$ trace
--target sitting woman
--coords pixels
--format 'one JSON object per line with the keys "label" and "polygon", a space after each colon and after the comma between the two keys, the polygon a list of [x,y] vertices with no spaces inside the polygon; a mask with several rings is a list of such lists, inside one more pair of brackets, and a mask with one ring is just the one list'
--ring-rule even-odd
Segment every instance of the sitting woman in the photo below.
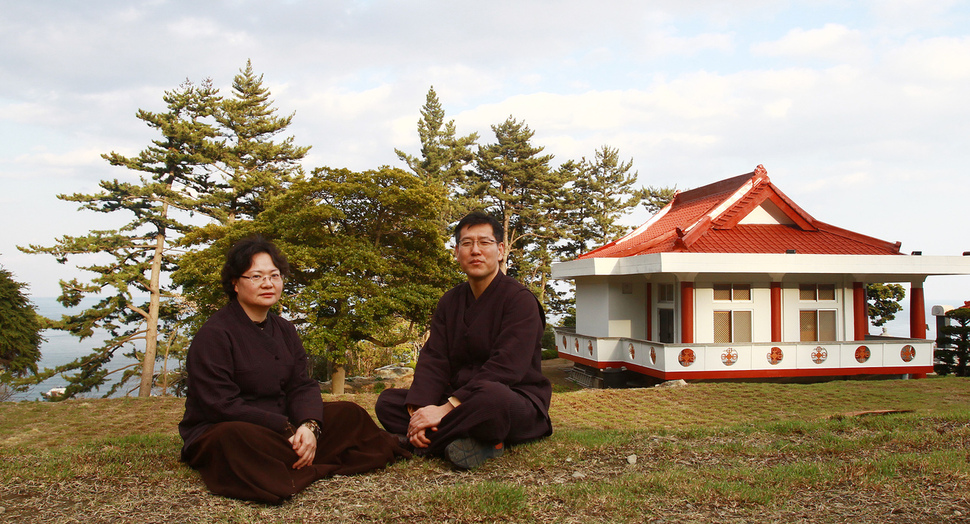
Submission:
{"label": "sitting woman", "polygon": [[284,277],[289,273],[289,265],[275,245],[257,236],[240,241],[229,250],[222,272],[222,283],[230,302],[206,321],[193,340],[187,355],[188,389],[184,416],[178,427],[184,442],[181,459],[199,472],[207,487],[217,495],[278,504],[322,477],[360,473],[380,468],[408,454],[391,434],[379,429],[364,409],[351,402],[323,403],[318,383],[308,377],[308,359],[294,325],[269,311],[281,297]]}

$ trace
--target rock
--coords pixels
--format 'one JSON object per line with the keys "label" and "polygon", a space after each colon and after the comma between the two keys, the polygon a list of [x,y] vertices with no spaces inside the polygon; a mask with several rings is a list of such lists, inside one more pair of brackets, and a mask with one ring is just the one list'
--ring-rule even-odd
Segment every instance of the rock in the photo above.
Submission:
{"label": "rock", "polygon": [[666,381],[654,387],[663,387],[667,388],[674,387],[683,387],[688,385],[684,379],[679,379],[675,380]]}
{"label": "rock", "polygon": [[[350,394],[373,392],[391,388],[409,388],[413,380],[414,370],[410,367],[398,365],[390,365],[375,369],[374,376],[366,377],[355,376],[345,378],[344,392]],[[332,383],[328,382],[321,382],[321,389],[325,392],[331,391]]]}
{"label": "rock", "polygon": [[638,458],[636,454],[632,454],[628,456],[626,460],[627,460],[628,464],[633,465],[637,464],[636,463]]}
{"label": "rock", "polygon": [[413,380],[414,370],[411,366],[395,365],[384,366],[375,370],[375,378],[388,382],[387,387],[400,388],[409,388]]}
{"label": "rock", "polygon": [[396,381],[394,382],[412,378],[415,370],[409,366],[394,365],[390,365],[375,369],[374,375],[377,379]]}
{"label": "rock", "polygon": [[581,479],[586,477],[587,476],[583,473],[579,471],[577,471],[572,474],[573,479],[574,478]]}
{"label": "rock", "polygon": [[51,388],[49,391],[40,393],[45,399],[56,399],[63,396],[66,392],[66,388],[61,387],[57,388]]}

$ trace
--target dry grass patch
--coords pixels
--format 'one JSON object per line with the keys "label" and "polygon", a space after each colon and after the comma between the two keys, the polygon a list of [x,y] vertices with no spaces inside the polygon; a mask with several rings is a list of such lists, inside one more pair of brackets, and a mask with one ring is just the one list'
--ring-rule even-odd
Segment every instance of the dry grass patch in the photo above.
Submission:
{"label": "dry grass patch", "polygon": [[[0,403],[0,521],[21,522],[398,522],[884,522],[913,523],[970,521],[970,381],[950,377],[911,381],[839,382],[809,385],[753,384],[698,384],[676,389],[590,390],[554,394],[552,414],[557,433],[543,441],[509,448],[505,455],[472,472],[458,472],[439,459],[419,459],[398,463],[372,474],[322,480],[278,508],[210,496],[195,473],[178,462],[179,439],[175,428],[184,408],[180,399],[79,400],[60,403]],[[846,413],[881,409],[908,410],[912,413],[848,417]],[[338,397],[355,401],[372,411],[376,394]]]}

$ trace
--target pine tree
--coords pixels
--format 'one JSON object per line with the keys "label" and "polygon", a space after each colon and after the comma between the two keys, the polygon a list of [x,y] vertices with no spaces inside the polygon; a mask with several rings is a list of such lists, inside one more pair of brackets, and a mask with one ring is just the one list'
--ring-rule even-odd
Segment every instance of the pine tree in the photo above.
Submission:
{"label": "pine tree", "polygon": [[531,145],[534,133],[526,124],[510,117],[504,123],[491,126],[498,142],[479,146],[475,161],[476,169],[470,176],[467,192],[477,200],[482,209],[496,216],[505,227],[505,237],[499,240],[506,244],[506,258],[501,264],[501,270],[525,284],[545,303],[552,258],[552,247],[563,235],[562,229],[567,226],[562,206],[564,189],[570,181],[568,171],[550,169],[551,155],[541,155],[544,148]]}
{"label": "pine tree", "polygon": [[873,326],[881,326],[894,319],[896,313],[903,309],[899,302],[905,297],[905,290],[902,285],[896,284],[870,283],[866,285],[865,289],[867,301],[867,314]]}
{"label": "pine tree", "polygon": [[566,231],[565,243],[558,248],[557,253],[561,259],[569,259],[616,239],[627,232],[628,228],[618,223],[619,219],[634,209],[645,196],[645,190],[634,188],[638,176],[637,172],[630,173],[634,161],[621,162],[618,149],[604,146],[597,150],[592,160],[583,158],[578,162],[567,162],[561,169],[573,171],[570,176],[574,181],[567,193],[567,198],[563,203],[570,226]]}
{"label": "pine tree", "polygon": [[0,384],[8,384],[12,378],[24,377],[38,372],[37,364],[41,356],[40,346],[44,340],[40,333],[44,329],[44,325],[35,308],[23,291],[25,284],[16,281],[12,273],[0,266]]}
{"label": "pine tree", "polygon": [[417,126],[421,144],[421,157],[415,157],[395,148],[395,153],[420,178],[431,184],[438,186],[450,196],[443,209],[440,224],[443,232],[447,231],[448,225],[460,219],[468,211],[469,203],[464,187],[467,177],[466,168],[474,161],[474,154],[471,149],[478,139],[478,133],[457,137],[456,127],[453,120],[445,122],[445,112],[432,86],[427,93],[425,105],[421,108],[421,117],[418,121]]}
{"label": "pine tree", "polygon": [[205,250],[184,256],[183,263],[195,264],[201,259],[218,259],[235,240],[257,233],[273,240],[288,258],[293,273],[287,280],[280,306],[295,324],[309,353],[340,369],[363,341],[382,347],[393,347],[420,337],[441,294],[460,280],[437,223],[446,201],[443,194],[419,177],[404,170],[386,167],[360,173],[344,169],[319,168],[308,177],[297,180],[282,193],[269,201],[265,210],[252,221],[238,221],[226,227],[226,235]]}
{"label": "pine tree", "polygon": [[210,215],[221,225],[239,219],[253,219],[262,211],[268,198],[279,193],[300,169],[299,164],[311,147],[296,146],[292,136],[277,142],[272,139],[290,127],[294,114],[277,117],[269,89],[263,86],[263,75],[256,76],[249,60],[245,67],[234,77],[231,97],[224,99],[215,114],[222,136],[222,143],[215,167],[219,175],[217,189],[200,202],[199,210]]}
{"label": "pine tree", "polygon": [[946,313],[946,317],[951,321],[949,325],[941,327],[937,340],[937,348],[934,354],[936,362],[933,369],[940,375],[952,374],[963,377],[970,376],[970,300],[963,307],[952,309]]}
{"label": "pine tree", "polygon": [[[226,302],[219,280],[220,269],[224,261],[223,253],[228,249],[226,237],[237,223],[252,221],[264,211],[271,198],[284,192],[294,179],[301,177],[303,173],[300,163],[309,150],[310,146],[297,146],[292,136],[276,141],[276,137],[285,132],[292,122],[293,114],[283,117],[277,116],[269,90],[263,86],[263,75],[256,76],[250,61],[234,78],[231,97],[221,100],[214,112],[220,139],[211,152],[212,163],[208,168],[214,173],[213,189],[199,197],[196,210],[212,219],[211,223],[188,232],[181,240],[180,245],[189,251],[173,275],[173,281],[182,288],[191,309],[189,324],[195,328]],[[206,247],[219,246],[213,250]]]}
{"label": "pine tree", "polygon": [[[100,183],[101,192],[93,194],[58,195],[59,199],[82,203],[81,208],[109,214],[131,214],[130,222],[115,230],[93,231],[86,235],[61,237],[52,248],[33,245],[21,250],[30,253],[49,253],[62,263],[78,255],[98,255],[91,264],[78,267],[96,274],[87,285],[78,281],[61,282],[62,293],[58,300],[66,306],[77,306],[85,296],[106,293],[96,304],[75,315],[66,315],[54,325],[83,339],[93,335],[95,329],[104,329],[111,335],[108,341],[89,355],[38,375],[42,379],[72,370],[79,372],[70,377],[65,398],[100,387],[110,372],[104,368],[116,351],[132,343],[131,355],[141,360],[140,370],[128,370],[107,395],[133,376],[140,376],[139,396],[150,396],[153,383],[159,329],[170,312],[167,293],[162,289],[162,275],[174,269],[175,259],[171,251],[173,239],[188,229],[176,216],[179,210],[190,211],[196,206],[195,196],[210,191],[210,178],[203,166],[210,163],[212,140],[216,135],[212,117],[220,99],[209,80],[197,86],[187,81],[175,91],[165,91],[166,113],[155,113],[139,110],[136,116],[162,136],[135,157],[127,157],[114,152],[102,155],[110,164],[141,173],[136,181],[105,180]],[[147,293],[148,303],[140,301]],[[140,352],[136,343],[143,344]]]}

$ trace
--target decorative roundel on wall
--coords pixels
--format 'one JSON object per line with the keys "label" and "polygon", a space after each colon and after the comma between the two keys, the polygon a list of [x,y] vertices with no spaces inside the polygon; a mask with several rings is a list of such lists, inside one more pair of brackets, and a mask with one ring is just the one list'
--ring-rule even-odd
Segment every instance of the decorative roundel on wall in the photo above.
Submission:
{"label": "decorative roundel on wall", "polygon": [[908,344],[902,347],[900,354],[901,358],[904,362],[911,362],[915,358],[916,352],[914,346]]}
{"label": "decorative roundel on wall", "polygon": [[855,351],[855,358],[858,363],[864,363],[868,361],[871,356],[871,351],[867,346],[863,345],[858,347]]}
{"label": "decorative roundel on wall", "polygon": [[567,350],[568,348],[567,340],[565,336],[563,336],[562,340],[562,344],[563,350]]}
{"label": "decorative roundel on wall", "polygon": [[695,354],[693,350],[688,348],[684,348],[679,354],[678,360],[682,366],[686,367],[690,366],[694,362],[696,358]]}
{"label": "decorative roundel on wall", "polygon": [[632,343],[630,344],[629,345],[629,351],[630,357],[631,359],[635,359],[635,354],[636,354],[634,345]]}
{"label": "decorative roundel on wall", "polygon": [[578,337],[575,341],[575,349],[576,353],[579,353],[580,349],[579,345],[579,341]]}
{"label": "decorative roundel on wall", "polygon": [[593,345],[591,341],[589,341],[588,344],[588,350],[590,355],[594,354],[593,353]]}
{"label": "decorative roundel on wall", "polygon": [[823,363],[827,358],[828,354],[826,349],[818,345],[811,353],[811,357],[814,363],[819,364]]}
{"label": "decorative roundel on wall", "polygon": [[772,347],[767,355],[768,362],[772,365],[776,365],[782,361],[784,357],[784,353],[780,347]]}
{"label": "decorative roundel on wall", "polygon": [[727,366],[731,366],[738,361],[738,352],[732,348],[727,348],[721,355],[721,359],[723,364]]}
{"label": "decorative roundel on wall", "polygon": [[656,364],[656,350],[655,348],[651,346],[650,351],[650,356],[651,362],[652,364]]}

